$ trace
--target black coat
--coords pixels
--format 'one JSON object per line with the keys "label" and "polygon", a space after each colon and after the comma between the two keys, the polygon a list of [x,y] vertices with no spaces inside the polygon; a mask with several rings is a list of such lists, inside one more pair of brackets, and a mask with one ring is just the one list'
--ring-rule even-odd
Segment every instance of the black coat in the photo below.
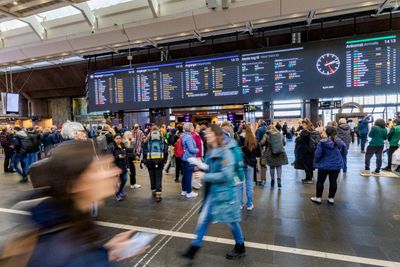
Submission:
{"label": "black coat", "polygon": [[259,145],[257,144],[255,148],[251,151],[246,147],[244,146],[245,140],[246,139],[242,136],[240,136],[239,142],[239,146],[241,146],[243,154],[244,162],[245,166],[249,166],[253,168],[255,168],[257,164],[257,157],[260,157],[261,155],[261,150]]}
{"label": "black coat", "polygon": [[115,143],[111,143],[109,147],[110,151],[113,155],[114,157],[116,166],[120,168],[123,172],[126,172],[128,167],[128,165],[127,154],[126,149],[123,143],[121,143],[121,147],[116,146]]}
{"label": "black coat", "polygon": [[314,151],[310,151],[309,147],[310,139],[310,131],[306,130],[302,130],[296,140],[295,151],[295,167],[296,169],[300,169],[308,171],[314,170],[313,166],[314,158]]}

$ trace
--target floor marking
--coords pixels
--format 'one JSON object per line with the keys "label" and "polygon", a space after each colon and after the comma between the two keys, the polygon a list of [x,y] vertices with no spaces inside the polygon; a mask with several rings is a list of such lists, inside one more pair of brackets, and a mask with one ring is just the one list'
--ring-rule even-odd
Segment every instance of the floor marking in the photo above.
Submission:
{"label": "floor marking", "polygon": [[[314,257],[338,261],[355,263],[387,267],[400,267],[400,262],[389,261],[363,257],[354,256],[343,254],[339,254],[298,248],[274,245],[252,242],[246,242],[246,247],[250,248],[291,254]],[[111,228],[149,232],[165,236],[162,240],[169,237],[166,243],[174,237],[194,240],[195,234],[180,232],[179,231],[183,226],[197,211],[198,201],[186,215],[186,220],[178,230],[165,230],[114,223],[101,221],[96,221],[97,225]],[[205,236],[204,241],[215,243],[233,245],[235,240],[210,236]],[[0,208],[0,212],[21,215],[29,215],[29,212],[10,209]],[[155,254],[145,263],[144,267],[157,255],[166,244],[165,244],[155,252]],[[157,247],[161,240],[153,247]],[[182,222],[185,216],[179,221]],[[134,266],[138,266],[139,262]],[[146,255],[150,254],[151,250]],[[189,215],[191,211],[192,215]]]}

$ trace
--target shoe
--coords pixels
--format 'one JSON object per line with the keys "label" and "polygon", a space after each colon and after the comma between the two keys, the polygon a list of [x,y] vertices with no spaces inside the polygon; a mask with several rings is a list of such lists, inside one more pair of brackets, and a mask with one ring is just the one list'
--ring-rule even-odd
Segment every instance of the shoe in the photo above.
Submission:
{"label": "shoe", "polygon": [[390,167],[387,167],[380,169],[384,171],[390,171],[388,172],[392,171]]}
{"label": "shoe", "polygon": [[142,187],[142,186],[138,184],[133,184],[135,185],[131,186],[131,188],[136,189],[138,189]]}
{"label": "shoe", "polygon": [[116,200],[119,202],[123,201],[125,199],[119,194],[116,195]]}
{"label": "shoe", "polygon": [[361,153],[367,153],[365,151],[361,151]]}
{"label": "shoe", "polygon": [[321,204],[322,202],[321,198],[315,197],[311,197],[311,199],[310,200],[315,203],[317,204]]}
{"label": "shoe", "polygon": [[21,183],[27,183],[28,182],[28,178],[29,177],[25,176],[18,182]]}
{"label": "shoe", "polygon": [[275,182],[275,181],[276,180],[271,180],[271,183],[270,184],[273,189]]}
{"label": "shoe", "polygon": [[194,198],[198,196],[198,193],[196,193],[192,191],[191,193],[186,194],[186,198]]}
{"label": "shoe", "polygon": [[226,254],[226,259],[233,260],[238,259],[242,257],[246,256],[246,249],[244,243],[242,244],[235,244],[235,248]]}
{"label": "shoe", "polygon": [[156,197],[156,202],[161,202],[162,198],[161,195],[162,193],[160,192],[156,192],[156,196],[155,199]]}
{"label": "shoe", "polygon": [[182,191],[181,194],[181,196],[186,196],[187,192],[186,191]]}
{"label": "shoe", "polygon": [[302,179],[302,183],[305,184],[313,184],[313,180],[311,179],[312,180],[308,179]]}
{"label": "shoe", "polygon": [[187,251],[185,253],[181,254],[181,257],[186,258],[190,260],[193,260],[195,256],[200,248],[200,247],[192,245],[187,249]]}
{"label": "shoe", "polygon": [[282,187],[281,180],[282,179],[278,178],[278,189],[280,190]]}
{"label": "shoe", "polygon": [[378,169],[376,169],[376,170],[372,172],[372,174],[379,175],[380,174],[380,170]]}
{"label": "shoe", "polygon": [[156,190],[152,190],[152,196],[155,197],[156,197]]}
{"label": "shoe", "polygon": [[246,208],[249,212],[250,211],[254,209],[254,205],[252,204],[251,206]]}
{"label": "shoe", "polygon": [[327,200],[330,205],[333,205],[334,203],[334,199],[332,198],[328,198]]}
{"label": "shoe", "polygon": [[178,180],[180,179],[178,179],[173,180],[177,183],[181,182]]}
{"label": "shoe", "polygon": [[361,171],[361,174],[366,175],[372,174],[371,173],[371,171],[369,170],[365,170]]}

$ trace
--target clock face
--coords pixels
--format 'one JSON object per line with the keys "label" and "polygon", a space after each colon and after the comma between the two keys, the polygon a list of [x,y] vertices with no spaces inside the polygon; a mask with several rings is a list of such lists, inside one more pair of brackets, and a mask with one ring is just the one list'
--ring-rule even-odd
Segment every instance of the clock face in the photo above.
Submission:
{"label": "clock face", "polygon": [[331,75],[335,73],[336,73],[340,66],[340,62],[339,57],[335,55],[330,53],[325,53],[327,54],[323,54],[318,60],[316,64],[317,70],[323,75]]}

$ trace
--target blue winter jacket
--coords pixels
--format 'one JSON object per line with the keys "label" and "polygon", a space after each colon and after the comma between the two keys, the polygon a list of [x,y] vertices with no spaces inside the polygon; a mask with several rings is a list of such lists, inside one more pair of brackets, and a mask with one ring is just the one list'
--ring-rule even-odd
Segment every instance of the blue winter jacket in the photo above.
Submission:
{"label": "blue winter jacket", "polygon": [[344,164],[347,153],[347,149],[345,143],[339,138],[335,138],[334,143],[331,138],[327,138],[329,139],[324,139],[319,142],[316,149],[314,157],[314,168],[324,170],[339,170],[344,168]]}
{"label": "blue winter jacket", "polygon": [[209,167],[209,171],[204,176],[205,187],[204,202],[205,203],[207,198],[211,198],[210,210],[212,219],[212,223],[218,223],[223,224],[241,221],[241,217],[240,204],[238,200],[238,188],[235,184],[234,180],[235,170],[235,163],[233,154],[228,147],[211,149],[206,156],[206,163]]}
{"label": "blue winter jacket", "polygon": [[359,134],[362,135],[367,135],[369,131],[369,129],[368,124],[373,122],[372,121],[369,116],[368,118],[363,119],[359,120],[358,126]]}
{"label": "blue winter jacket", "polygon": [[187,161],[187,159],[191,157],[195,157],[198,152],[199,154],[199,150],[197,147],[193,137],[190,132],[184,132],[182,136],[182,144],[184,151],[182,158],[183,161]]}

